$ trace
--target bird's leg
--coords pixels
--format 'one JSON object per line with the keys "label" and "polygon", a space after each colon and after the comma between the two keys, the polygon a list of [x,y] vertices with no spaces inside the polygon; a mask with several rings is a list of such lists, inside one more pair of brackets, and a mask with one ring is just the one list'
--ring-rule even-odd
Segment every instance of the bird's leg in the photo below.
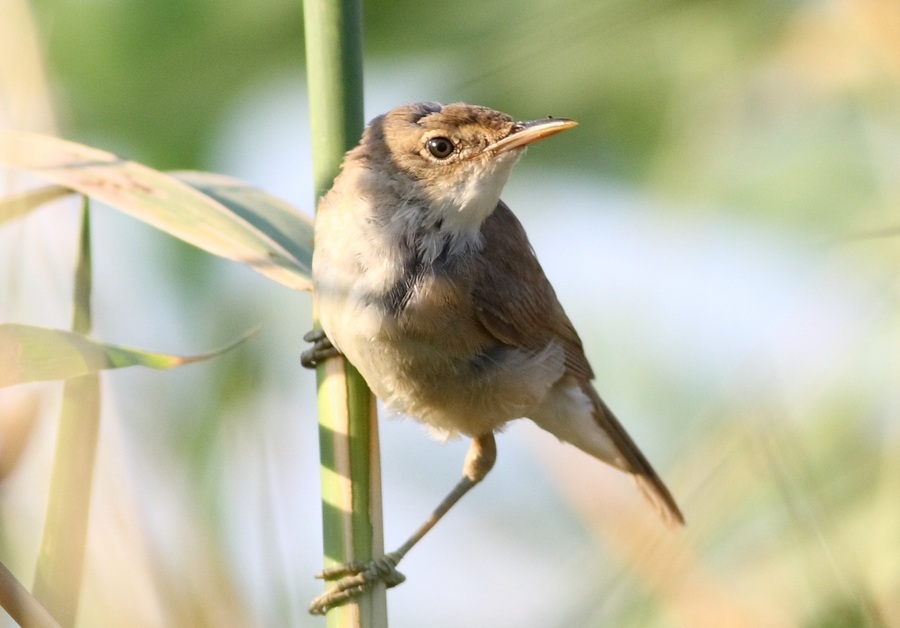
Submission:
{"label": "bird's leg", "polygon": [[327,569],[317,574],[317,578],[328,580],[339,579],[332,588],[312,601],[309,610],[311,614],[325,614],[329,608],[340,605],[365,592],[377,583],[382,582],[389,588],[401,583],[405,580],[405,576],[396,570],[396,566],[412,547],[422,539],[437,523],[467,492],[484,478],[494,465],[496,458],[496,445],[493,432],[473,439],[465,460],[463,477],[426,520],[412,535],[408,540],[395,551],[366,563],[350,563]]}
{"label": "bird's leg", "polygon": [[329,358],[341,355],[340,351],[333,345],[322,330],[314,329],[303,336],[304,341],[313,343],[311,348],[301,353],[301,363],[305,368],[314,369],[320,363]]}

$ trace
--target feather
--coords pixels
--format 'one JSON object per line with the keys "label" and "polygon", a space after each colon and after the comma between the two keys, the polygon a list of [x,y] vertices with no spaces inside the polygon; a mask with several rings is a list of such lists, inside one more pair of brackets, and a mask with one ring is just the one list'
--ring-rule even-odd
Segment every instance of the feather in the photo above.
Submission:
{"label": "feather", "polygon": [[[555,341],[563,346],[565,358],[565,372],[555,388],[557,394],[564,394],[575,383],[591,401],[593,422],[606,436],[620,455],[615,461],[598,454],[596,448],[582,447],[589,453],[618,466],[632,475],[640,491],[654,506],[668,525],[683,524],[684,518],[668,489],[618,420],[601,399],[591,383],[594,375],[584,352],[583,344],[559,302],[530,245],[523,227],[508,207],[501,201],[482,227],[484,246],[478,260],[472,295],[476,315],[486,331],[503,344],[538,352]],[[563,425],[561,431],[572,435],[578,431],[575,427]],[[545,428],[554,424],[554,419],[540,425]],[[572,416],[561,420],[578,421],[578,417]]]}

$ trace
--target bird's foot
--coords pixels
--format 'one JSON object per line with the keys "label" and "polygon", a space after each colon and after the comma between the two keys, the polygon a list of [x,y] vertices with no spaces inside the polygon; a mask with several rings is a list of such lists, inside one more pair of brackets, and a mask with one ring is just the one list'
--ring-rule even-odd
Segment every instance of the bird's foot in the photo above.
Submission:
{"label": "bird's foot", "polygon": [[390,553],[366,563],[354,562],[323,570],[315,577],[326,580],[337,580],[331,588],[311,602],[309,612],[316,615],[324,615],[330,608],[341,605],[364,593],[381,581],[388,589],[405,581],[405,576],[396,569],[400,557],[394,553]]}
{"label": "bird's foot", "polygon": [[301,363],[305,368],[314,369],[320,363],[329,358],[341,355],[340,351],[332,344],[323,331],[314,329],[303,336],[304,341],[313,343],[311,348],[301,353]]}

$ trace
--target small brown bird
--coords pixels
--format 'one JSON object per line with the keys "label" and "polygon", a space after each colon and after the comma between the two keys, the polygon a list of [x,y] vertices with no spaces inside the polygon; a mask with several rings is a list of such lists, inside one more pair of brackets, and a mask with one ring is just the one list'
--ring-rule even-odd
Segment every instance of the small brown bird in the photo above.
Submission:
{"label": "small brown bird", "polygon": [[340,581],[312,603],[310,611],[317,614],[348,600],[381,579],[390,587],[404,579],[395,568],[402,557],[468,490],[484,478],[496,460],[495,432],[513,419],[526,417],[561,439],[631,475],[668,524],[683,523],[683,517],[668,489],[592,386],[593,373],[580,340],[536,258],[521,224],[499,197],[513,167],[529,144],[576,126],[575,121],[556,117],[521,123],[492,109],[464,104],[418,103],[399,107],[371,121],[358,146],[346,153],[342,171],[320,203],[316,220],[313,274],[318,312],[323,332],[307,336],[316,344],[303,356],[306,366],[341,352],[360,372],[374,393],[390,408],[449,435],[465,435],[472,439],[461,480],[425,523],[400,549],[370,563],[328,570],[319,576]]}

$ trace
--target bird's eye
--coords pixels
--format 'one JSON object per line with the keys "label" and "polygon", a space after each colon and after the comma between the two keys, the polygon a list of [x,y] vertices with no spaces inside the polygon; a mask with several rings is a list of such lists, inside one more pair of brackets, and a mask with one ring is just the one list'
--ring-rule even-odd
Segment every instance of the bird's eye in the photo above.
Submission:
{"label": "bird's eye", "polygon": [[436,158],[442,160],[448,158],[455,150],[455,146],[451,140],[445,137],[433,137],[426,142],[426,146],[431,155]]}

